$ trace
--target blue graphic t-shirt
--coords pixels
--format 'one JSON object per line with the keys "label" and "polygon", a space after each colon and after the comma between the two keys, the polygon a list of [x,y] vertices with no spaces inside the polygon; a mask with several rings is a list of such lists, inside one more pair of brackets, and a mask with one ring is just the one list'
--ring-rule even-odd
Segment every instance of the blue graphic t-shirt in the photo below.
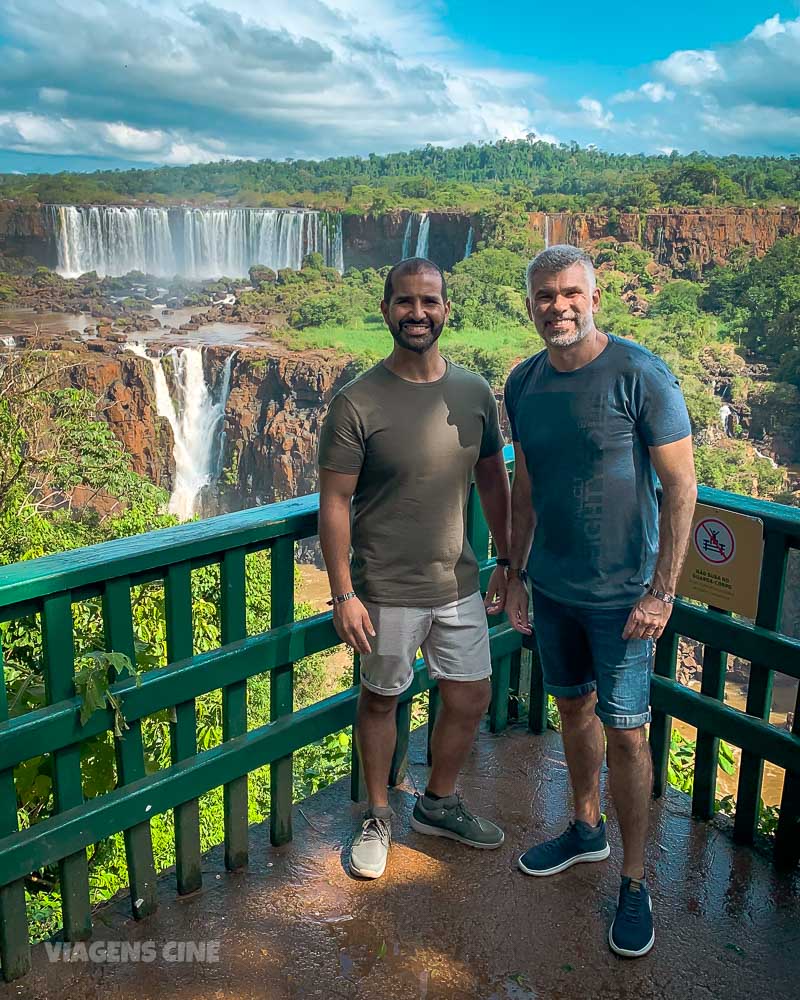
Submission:
{"label": "blue graphic t-shirt", "polygon": [[655,476],[647,448],[677,441],[691,434],[689,417],[676,377],[662,360],[640,345],[609,334],[608,345],[592,362],[573,372],[558,372],[550,363],[546,349],[523,362],[511,372],[504,392],[513,438],[523,449],[529,474],[536,525],[528,569],[533,585],[545,594],[568,605],[607,608],[633,606],[651,583],[658,551],[658,513]]}

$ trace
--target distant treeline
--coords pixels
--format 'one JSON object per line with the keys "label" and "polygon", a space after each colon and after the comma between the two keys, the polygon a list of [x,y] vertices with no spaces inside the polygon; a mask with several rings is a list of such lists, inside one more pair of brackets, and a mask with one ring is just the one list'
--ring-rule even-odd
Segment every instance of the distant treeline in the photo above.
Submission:
{"label": "distant treeline", "polygon": [[223,161],[189,166],[42,175],[0,175],[0,197],[46,202],[207,201],[223,198],[237,204],[321,206],[349,211],[385,211],[395,207],[483,209],[509,197],[529,210],[649,209],[661,206],[706,205],[797,204],[800,199],[800,157],[715,157],[702,153],[649,156],[609,153],[572,144],[554,145],[530,138],[446,149],[430,145],[404,153],[335,158],[319,161],[301,160]]}

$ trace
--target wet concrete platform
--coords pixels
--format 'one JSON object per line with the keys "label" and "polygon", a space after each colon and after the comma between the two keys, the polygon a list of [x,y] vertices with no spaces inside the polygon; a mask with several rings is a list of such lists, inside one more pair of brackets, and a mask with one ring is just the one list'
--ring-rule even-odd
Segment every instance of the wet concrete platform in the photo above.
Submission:
{"label": "wet concrete platform", "polygon": [[[27,979],[0,987],[0,998],[21,997],[32,1000],[102,1000],[114,997],[183,1000],[287,1000],[293,998],[332,1000],[554,1000],[601,997],[610,1000],[800,998],[800,876],[777,873],[765,856],[734,845],[725,832],[690,819],[686,798],[673,793],[652,805],[652,839],[648,875],[653,896],[657,938],[653,953],[640,960],[621,960],[608,951],[607,931],[614,909],[621,859],[619,835],[612,809],[608,809],[612,856],[607,862],[579,866],[546,880],[526,877],[515,866],[520,851],[561,829],[568,819],[566,770],[557,733],[534,738],[519,727],[499,736],[481,733],[462,781],[468,805],[503,824],[507,841],[498,851],[480,851],[414,833],[408,826],[414,791],[425,787],[424,730],[412,735],[408,781],[393,793],[396,838],[385,877],[374,882],[354,881],[347,873],[348,841],[361,813],[349,800],[349,782],[339,782],[294,808],[295,841],[281,849],[270,848],[267,827],[251,827],[251,865],[245,873],[226,873],[219,848],[204,858],[204,889],[190,898],[177,899],[170,874],[160,880],[160,910],[142,923],[130,919],[128,900],[117,900],[96,913],[94,941],[135,943],[153,962],[50,962],[44,944],[34,948],[34,969]],[[187,946],[169,942],[194,942],[191,958],[215,957],[217,961],[178,961]]]}

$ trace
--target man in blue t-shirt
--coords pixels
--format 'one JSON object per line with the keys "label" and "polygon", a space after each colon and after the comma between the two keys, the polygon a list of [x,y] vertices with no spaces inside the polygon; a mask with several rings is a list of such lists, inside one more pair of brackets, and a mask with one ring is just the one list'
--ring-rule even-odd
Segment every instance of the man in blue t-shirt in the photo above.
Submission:
{"label": "man in blue t-shirt", "polygon": [[[689,537],[696,493],[690,422],[676,378],[662,361],[640,345],[599,331],[593,320],[601,302],[590,257],[576,247],[554,246],[542,252],[529,264],[527,309],[547,348],[515,367],[504,392],[516,458],[512,500],[512,536],[506,611],[513,627],[529,635],[527,578],[531,579],[535,630],[547,691],[557,699],[576,817],[564,833],[527,851],[518,861],[526,874],[548,876],[579,862],[604,860],[610,854],[599,796],[599,778],[606,742],[611,791],[621,830],[624,852],[618,909],[608,935],[613,951],[632,958],[648,953],[654,942],[652,907],[643,872],[653,768],[643,726],[650,720],[649,691],[653,646],[668,621]],[[656,475],[664,491],[659,515]]]}

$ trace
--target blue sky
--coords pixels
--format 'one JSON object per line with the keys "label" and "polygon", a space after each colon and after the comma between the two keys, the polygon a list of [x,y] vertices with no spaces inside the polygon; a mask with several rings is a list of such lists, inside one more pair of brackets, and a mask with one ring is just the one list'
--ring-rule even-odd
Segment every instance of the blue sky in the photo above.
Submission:
{"label": "blue sky", "polygon": [[406,149],[429,142],[446,145],[536,134],[552,142],[574,141],[620,152],[691,151],[781,155],[800,153],[800,0],[675,0],[663,5],[625,0],[606,5],[575,0],[569,4],[438,0],[18,0],[4,0],[0,8],[0,170],[27,171],[178,164],[229,157],[320,157]]}

